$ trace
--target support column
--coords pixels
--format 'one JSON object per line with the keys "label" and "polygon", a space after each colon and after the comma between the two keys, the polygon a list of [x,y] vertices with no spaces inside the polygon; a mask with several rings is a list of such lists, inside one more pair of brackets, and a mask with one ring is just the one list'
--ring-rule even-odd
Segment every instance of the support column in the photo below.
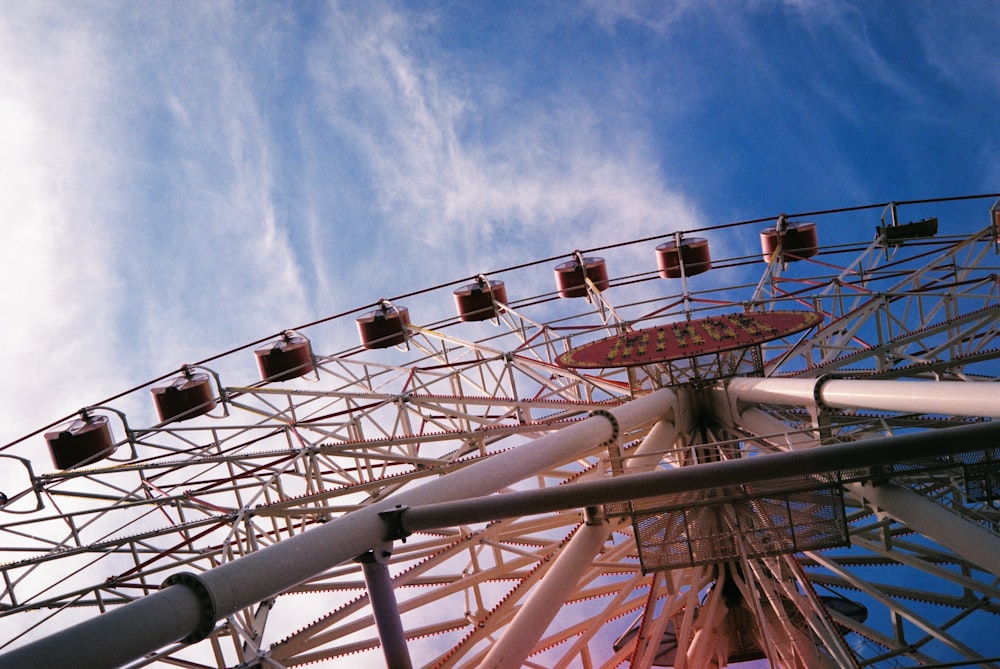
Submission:
{"label": "support column", "polygon": [[681,422],[680,417],[675,414],[675,421],[658,421],[649,431],[643,441],[626,460],[624,468],[626,473],[637,473],[652,470],[659,465],[665,451],[673,447],[681,431],[688,429],[689,425]]}
{"label": "support column", "polygon": [[[195,590],[179,584],[167,587],[127,605],[115,608],[91,619],[66,628],[46,638],[10,651],[0,657],[0,666],[4,669],[24,669],[30,667],[53,669],[94,668],[117,667],[140,658],[152,651],[181,639],[196,629],[201,619],[202,604]],[[126,634],[117,633],[124,629]]]}
{"label": "support column", "polygon": [[743,411],[734,422],[733,427],[742,429],[758,437],[767,437],[761,440],[782,450],[791,451],[817,447],[819,443],[815,436],[810,432],[794,432],[789,425],[757,408],[750,408]]}
{"label": "support column", "polygon": [[848,490],[870,502],[893,518],[915,531],[950,549],[965,560],[1000,578],[1000,537],[980,526],[963,518],[944,507],[909,489],[890,483],[876,485],[858,483],[845,485]]}
{"label": "support column", "polygon": [[817,379],[787,378],[738,378],[730,380],[726,386],[729,393],[740,404],[778,404],[810,407],[814,406],[844,409],[866,409],[915,413],[926,413],[1000,418],[1000,402],[993,386],[980,383],[948,381],[844,380],[821,377]]}
{"label": "support column", "polygon": [[611,409],[610,416],[596,415],[523,445],[392,496],[196,576],[188,575],[154,594],[0,655],[0,669],[43,666],[47,669],[104,669],[124,665],[175,641],[210,633],[215,621],[281,593],[338,564],[383,545],[387,534],[380,514],[402,507],[453,501],[494,493],[548,468],[565,463],[628,430],[673,415],[677,397],[670,389],[661,389]]}
{"label": "support column", "polygon": [[686,666],[690,669],[704,668],[715,669],[725,664],[729,656],[731,631],[727,623],[728,608],[722,595],[725,576],[720,569],[716,583],[709,591],[706,601],[701,608],[692,641],[686,652]]}
{"label": "support column", "polygon": [[494,644],[480,666],[492,669],[516,669],[522,665],[585,572],[591,565],[594,557],[601,549],[611,532],[611,524],[606,519],[594,524],[585,524],[581,526],[563,549],[507,627],[502,637]]}
{"label": "support column", "polygon": [[[485,667],[515,669],[523,665],[526,658],[551,623],[553,619],[609,537],[613,528],[611,523],[604,519],[581,526],[563,549],[540,582],[519,610],[499,641],[492,647],[481,666]],[[631,474],[655,469],[661,458],[660,454],[673,445],[682,427],[675,422],[662,420],[654,424],[643,441],[626,461],[625,470]]]}
{"label": "support column", "polygon": [[358,558],[362,566],[369,599],[372,607],[380,642],[386,662],[387,669],[413,669],[397,603],[395,597],[388,568],[384,560],[390,553],[379,550],[379,554],[369,551]]}

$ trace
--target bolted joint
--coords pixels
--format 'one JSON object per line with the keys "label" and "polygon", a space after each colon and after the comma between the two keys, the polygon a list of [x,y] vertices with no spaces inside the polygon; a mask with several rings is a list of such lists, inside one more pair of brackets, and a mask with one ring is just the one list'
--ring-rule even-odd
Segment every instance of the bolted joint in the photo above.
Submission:
{"label": "bolted joint", "polygon": [[826,374],[818,377],[813,387],[813,397],[817,411],[823,412],[830,408],[826,406],[823,400],[822,393],[822,388],[825,383],[836,378],[834,375]]}
{"label": "bolted joint", "polygon": [[171,575],[161,584],[161,589],[175,585],[184,586],[194,593],[200,605],[200,616],[196,629],[179,641],[190,644],[206,639],[214,628],[217,615],[217,610],[214,596],[201,578],[191,572],[184,572]]}
{"label": "bolted joint", "polygon": [[356,557],[354,561],[361,564],[387,564],[392,555],[392,545],[390,541],[385,541]]}
{"label": "bolted joint", "polygon": [[605,418],[611,423],[612,429],[612,437],[599,445],[603,447],[609,446],[617,442],[620,436],[620,426],[615,416],[609,411],[600,409],[592,411],[588,415],[588,417],[595,417],[599,416]]}
{"label": "bolted joint", "polygon": [[407,511],[409,507],[401,505],[397,505],[394,509],[381,512],[378,514],[384,524],[386,531],[384,539],[389,542],[399,540],[405,543],[407,537],[411,534],[404,528],[403,521],[403,514]]}
{"label": "bolted joint", "polygon": [[604,506],[600,505],[601,506],[589,506],[584,508],[585,522],[586,525],[602,525],[607,519]]}

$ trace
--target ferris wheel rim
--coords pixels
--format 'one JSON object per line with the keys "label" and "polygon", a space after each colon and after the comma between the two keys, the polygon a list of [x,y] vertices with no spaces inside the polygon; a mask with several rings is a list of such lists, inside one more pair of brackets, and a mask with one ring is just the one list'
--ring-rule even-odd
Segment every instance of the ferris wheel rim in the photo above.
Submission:
{"label": "ferris wheel rim", "polygon": [[[416,393],[403,394],[397,393],[385,393],[386,397],[379,399],[378,402],[386,402],[390,400],[394,402],[406,402],[410,401],[430,403],[435,402],[445,402],[444,395],[433,396],[429,395],[425,396],[418,392]],[[258,399],[262,397],[266,399],[267,397],[266,387],[258,385],[254,386],[250,386],[241,388],[236,395],[233,401],[246,402],[252,395],[256,394]],[[303,421],[298,421],[298,416],[293,420],[291,419],[292,413],[292,409],[295,409],[299,407],[290,407],[288,415],[289,417],[288,424],[290,432],[294,434],[295,427],[300,425],[304,428],[309,427],[309,420],[313,421],[312,427],[319,429],[317,426],[318,424],[316,419],[311,419]],[[427,337],[429,341],[438,335],[433,328],[423,328],[420,333],[420,337]],[[617,399],[611,404],[627,405],[629,402],[629,397],[625,394],[623,392],[619,399]],[[565,523],[576,525],[579,524],[582,517],[568,517],[561,520]],[[258,341],[246,346],[235,349],[232,351],[240,351],[255,345],[269,341],[274,338],[266,338],[268,339]],[[144,389],[153,383],[170,378],[171,374],[169,374],[155,380],[152,382],[139,387],[140,389]],[[143,433],[139,440],[146,439],[155,439],[155,431],[147,433]],[[615,324],[612,320],[607,323],[599,326],[594,330],[597,330],[604,326],[605,330]],[[819,381],[813,380],[812,383],[817,387],[826,383],[826,381]],[[821,402],[820,403],[817,398],[814,408],[818,410],[822,409]],[[441,287],[449,288],[453,286],[453,283],[449,283],[435,288],[443,288]],[[429,346],[430,345],[419,341],[415,341],[414,346],[423,345]],[[73,476],[85,477],[89,475],[82,472],[78,474],[73,474]],[[533,426],[529,424],[526,424],[526,429],[538,428],[538,426]],[[314,655],[305,654],[300,657],[304,658],[315,657]],[[566,420],[564,426],[572,424],[573,420]],[[346,316],[353,315],[357,312],[353,311],[340,316],[348,315]],[[482,658],[482,655],[475,655],[474,653],[469,657]],[[413,456],[414,462],[419,462],[419,458],[417,456]],[[404,295],[399,298],[394,298],[394,300],[400,299],[404,299],[408,296]],[[463,397],[471,401],[471,396],[465,395]],[[276,645],[280,646],[285,641],[278,641]],[[168,463],[163,467],[166,469],[172,466]],[[838,624],[844,624],[844,621],[838,619]],[[496,619],[500,614],[499,613],[491,617]],[[292,397],[293,395],[286,393],[285,397]],[[599,297],[595,295],[594,298],[596,303]],[[834,623],[830,623],[826,626],[829,628]],[[565,640],[556,645],[567,643]],[[472,362],[471,361],[469,364],[471,366],[477,363]],[[241,397],[238,393],[245,393],[245,395]],[[272,402],[273,406],[277,406],[277,402]],[[136,464],[141,468],[142,464],[141,462]],[[594,307],[597,308],[601,305],[595,304]],[[271,457],[267,455],[263,455],[264,458]],[[211,503],[206,498],[205,503]],[[555,259],[562,259],[565,257],[559,257]],[[432,421],[441,419],[431,419],[431,423]],[[680,622],[681,626],[683,626],[684,622]],[[550,643],[554,643],[554,641],[550,639]],[[572,416],[568,416],[565,418],[572,418]],[[428,432],[428,439],[430,438],[430,434]],[[386,499],[391,499],[391,495],[390,497],[386,497]],[[461,468],[461,465],[455,465],[460,468]],[[764,219],[765,221],[774,219]],[[519,308],[515,304],[515,309]],[[599,411],[604,409],[594,409]],[[457,364],[466,364],[464,363],[454,363]],[[524,574],[525,579],[528,575]],[[649,591],[652,593],[654,588]],[[306,397],[306,395],[302,395],[301,397]],[[324,454],[320,453],[318,454],[321,456]],[[219,387],[222,388],[221,382]],[[608,247],[600,247],[604,249]],[[545,261],[537,261],[540,263]],[[326,321],[318,321],[322,323]],[[981,197],[988,197],[986,196],[978,196]],[[866,208],[871,208],[873,205]],[[111,402],[104,402],[107,404]],[[813,560],[816,558],[809,558]],[[414,292],[409,295],[415,294]],[[754,262],[760,262],[758,260]],[[542,401],[540,398],[538,401]],[[800,581],[801,583],[806,581]],[[348,445],[347,442],[344,443]]]}
{"label": "ferris wheel rim", "polygon": [[[203,367],[218,359],[268,342],[288,331],[296,332],[351,316],[378,306],[384,302],[394,302],[445,288],[449,288],[485,276],[496,276],[517,270],[555,262],[577,254],[592,253],[688,235],[760,224],[787,218],[819,217],[825,215],[919,204],[927,204],[1000,198],[1000,192],[996,192],[880,202],[788,214],[782,213],[776,215],[659,234],[628,241],[612,243],[512,265],[488,272],[436,284],[425,288],[406,292],[390,298],[380,298],[374,302],[317,319],[291,328],[287,328],[226,350],[193,363],[184,363],[180,367],[98,401],[91,406],[107,405],[124,396],[168,379],[186,367]],[[73,418],[77,414],[69,414],[1,446],[0,453],[26,440],[39,435]],[[358,351],[356,347],[345,352]]]}

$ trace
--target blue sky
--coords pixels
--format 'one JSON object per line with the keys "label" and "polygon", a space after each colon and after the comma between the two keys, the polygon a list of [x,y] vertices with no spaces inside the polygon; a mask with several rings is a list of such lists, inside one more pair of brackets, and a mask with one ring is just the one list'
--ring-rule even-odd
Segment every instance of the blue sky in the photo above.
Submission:
{"label": "blue sky", "polygon": [[770,215],[884,201],[996,191],[1000,180],[1000,58],[995,49],[1000,17],[995,1],[949,3],[776,1],[680,2],[397,3],[313,2],[1,2],[0,14],[0,207],[4,237],[0,250],[4,346],[0,346],[2,443],[112,393],[235,345],[408,290],[528,260],[665,232]]}
{"label": "blue sky", "polygon": [[[149,378],[271,333],[412,290],[531,260],[658,234],[792,212],[1000,191],[1000,4],[993,0],[943,2],[782,0],[458,2],[65,2],[0,0],[0,324],[0,444]],[[732,254],[740,253],[741,239],[712,239]],[[337,351],[356,344],[347,338],[330,344]]]}

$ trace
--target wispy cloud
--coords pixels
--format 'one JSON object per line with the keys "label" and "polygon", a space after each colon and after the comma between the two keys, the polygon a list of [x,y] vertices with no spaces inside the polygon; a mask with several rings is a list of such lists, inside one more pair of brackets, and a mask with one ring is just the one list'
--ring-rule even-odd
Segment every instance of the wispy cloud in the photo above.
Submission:
{"label": "wispy cloud", "polygon": [[[223,337],[249,339],[306,320],[307,289],[303,284],[298,258],[289,241],[288,226],[294,224],[274,203],[280,177],[274,156],[276,150],[269,129],[251,89],[251,75],[238,65],[236,52],[217,50],[202,56],[210,67],[197,87],[184,81],[150,92],[170,111],[173,121],[171,138],[151,177],[162,184],[172,200],[151,218],[159,230],[143,238],[153,262],[146,268],[160,289],[141,293],[148,315],[147,324],[161,340],[158,348],[183,347],[182,340],[201,338],[210,345],[225,347]],[[184,322],[187,333],[171,328],[171,324]]]}
{"label": "wispy cloud", "polygon": [[[142,65],[128,70],[126,86],[136,101],[128,112],[130,156],[140,175],[128,199],[135,253],[126,272],[144,279],[145,284],[129,294],[130,304],[141,316],[141,331],[151,374],[310,319],[310,293],[302,274],[300,252],[291,242],[295,220],[277,198],[287,176],[281,172],[282,152],[273,130],[282,111],[260,94],[258,64],[275,57],[266,26],[236,12],[228,3],[218,3],[179,15],[168,8],[138,10],[133,18],[156,36],[142,49]],[[120,55],[129,57],[137,45],[119,43]]]}
{"label": "wispy cloud", "polygon": [[[666,186],[655,157],[650,154],[643,124],[570,91],[537,98],[525,97],[499,64],[474,72],[443,52],[433,37],[448,29],[434,19],[385,10],[360,16],[347,9],[329,16],[326,39],[317,42],[310,62],[327,120],[339,135],[347,137],[361,159],[379,214],[379,252],[397,258],[372,282],[390,291],[402,265],[418,270],[431,282],[602,243],[609,239],[698,225],[696,208]],[[420,268],[420,257],[444,253],[447,261]],[[366,274],[380,266],[365,256]]]}
{"label": "wispy cloud", "polygon": [[[2,363],[22,374],[25,358],[59,357],[34,376],[39,414],[51,415],[53,386],[86,387],[120,386],[285,327],[427,285],[581,248],[720,222],[707,216],[751,216],[799,205],[788,196],[826,204],[825,193],[860,202],[880,184],[879,151],[900,146],[893,124],[873,125],[888,103],[914,102],[927,117],[941,117],[946,107],[922,89],[919,72],[898,59],[865,13],[808,2],[751,2],[739,13],[708,2],[592,4],[522,16],[335,2],[298,11],[284,7],[252,8],[220,1],[185,8],[154,5],[17,8],[0,17],[0,74],[4,85],[0,195],[11,242],[2,249],[5,284],[32,286],[0,297],[17,331],[6,335]],[[939,78],[959,86],[969,67],[929,30],[919,11],[907,27]],[[983,64],[977,75],[986,90],[998,67],[979,31],[959,42]],[[540,271],[537,285],[517,288],[516,294],[551,289],[551,275]],[[871,88],[874,102],[844,94],[859,82]],[[648,248],[620,261],[645,270]],[[472,31],[462,20],[491,20],[491,27]],[[710,50],[697,30],[713,29]],[[724,240],[713,240],[714,253],[727,254]]]}
{"label": "wispy cloud", "polygon": [[0,443],[42,423],[94,400],[92,393],[112,390],[122,379],[113,366],[115,325],[124,287],[114,269],[120,250],[114,243],[118,230],[107,214],[114,209],[112,179],[117,159],[108,142],[113,133],[101,119],[110,94],[103,68],[107,57],[98,34],[78,23],[31,10],[6,12],[0,18],[0,78],[4,92],[0,104],[0,206],[5,240],[0,245],[0,308],[4,325],[0,348],[0,366],[9,381],[0,386],[0,400],[6,411],[0,426]]}
{"label": "wispy cloud", "polygon": [[0,173],[0,210],[5,211],[5,244],[0,247],[0,272],[8,289],[0,297],[6,330],[0,353],[0,366],[23,382],[4,385],[2,401],[19,412],[0,427],[6,438],[181,364],[309,319],[308,296],[288,228],[287,213],[274,203],[279,175],[271,131],[254,90],[256,74],[230,12],[220,3],[201,12],[181,15],[144,6],[118,12],[70,7],[6,12],[0,23],[0,72],[6,94],[0,104]]}

